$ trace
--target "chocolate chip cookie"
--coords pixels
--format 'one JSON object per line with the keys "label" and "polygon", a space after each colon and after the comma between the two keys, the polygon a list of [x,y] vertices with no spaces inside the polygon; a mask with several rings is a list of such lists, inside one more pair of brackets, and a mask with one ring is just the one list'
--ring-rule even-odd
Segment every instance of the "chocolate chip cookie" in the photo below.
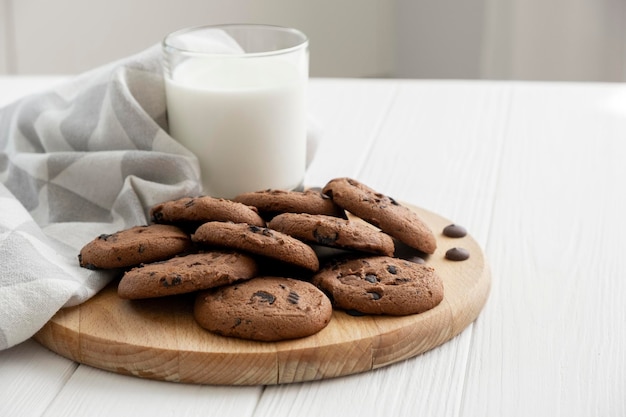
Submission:
{"label": "chocolate chip cookie", "polygon": [[267,228],[241,223],[215,222],[208,222],[201,225],[192,236],[192,241],[206,245],[230,248],[244,251],[267,257],[310,270],[315,272],[319,267],[319,261],[313,249],[305,243],[281,232]]}
{"label": "chocolate chip cookie", "polygon": [[332,263],[321,270],[313,277],[312,282],[327,294],[336,308],[363,314],[390,315],[400,316],[424,312],[436,306],[442,301],[444,292],[442,281],[432,267],[395,258],[385,257],[367,257],[365,258],[346,259]]}
{"label": "chocolate chip cookie", "polygon": [[209,221],[229,221],[237,223],[246,223],[264,227],[265,223],[259,214],[256,208],[235,201],[207,196],[201,196],[199,197],[187,197],[158,204],[154,206],[150,209],[150,217],[152,222],[157,223],[203,223]]}
{"label": "chocolate chip cookie", "polygon": [[303,191],[288,191],[272,189],[268,190],[246,193],[236,196],[233,200],[241,203],[255,207],[266,217],[272,217],[277,214],[282,213],[298,213],[321,214],[325,215],[345,218],[345,211],[339,207],[330,199],[318,190],[310,189]]}
{"label": "chocolate chip cookie", "polygon": [[403,206],[393,199],[376,191],[365,185],[353,179],[347,178],[337,178],[328,182],[323,190],[335,203],[346,210],[378,227],[383,231],[409,246],[431,255],[436,249],[436,239],[432,231],[418,215],[407,207]]}
{"label": "chocolate chip cookie", "polygon": [[78,255],[80,266],[90,269],[108,269],[128,267],[167,259],[191,249],[193,245],[189,235],[174,225],[153,224],[145,226],[137,226],[111,234],[102,234],[84,246]]}
{"label": "chocolate chip cookie", "polygon": [[118,286],[118,295],[125,299],[139,299],[165,296],[192,292],[229,284],[256,276],[258,269],[254,259],[242,253],[232,252],[213,251],[176,257],[160,262],[148,264],[143,264],[128,271],[124,274]]}
{"label": "chocolate chip cookie", "polygon": [[258,277],[246,281],[201,292],[197,295],[194,310],[194,318],[204,328],[219,335],[262,341],[277,341],[305,337],[320,332],[329,322],[332,315],[332,306],[326,295],[313,285],[307,282],[289,278],[275,277]]}
{"label": "chocolate chip cookie", "polygon": [[330,247],[353,250],[382,255],[392,256],[395,248],[393,240],[390,236],[362,222],[349,220],[325,215],[314,215],[303,213],[284,213],[275,217],[268,223],[268,227],[304,241]]}

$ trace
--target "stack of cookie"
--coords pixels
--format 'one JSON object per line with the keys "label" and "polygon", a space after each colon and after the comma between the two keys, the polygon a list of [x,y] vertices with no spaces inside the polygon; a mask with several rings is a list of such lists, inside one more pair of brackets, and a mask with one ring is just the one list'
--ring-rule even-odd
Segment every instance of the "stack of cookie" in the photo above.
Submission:
{"label": "stack of cookie", "polygon": [[415,212],[354,179],[338,178],[330,181],[320,190],[311,189],[304,192],[269,190],[243,194],[231,200],[200,196],[165,202],[150,208],[151,225],[129,228],[110,235],[101,235],[83,247],[79,255],[80,266],[93,269],[121,268],[125,271],[118,285],[118,296],[127,299],[151,298],[193,292],[197,293],[193,317],[204,328],[220,335],[265,341],[275,341],[309,336],[323,329],[331,321],[333,307],[354,314],[407,315],[421,313],[438,305],[443,298],[443,284],[435,269],[422,263],[394,257],[397,246],[401,244],[422,255],[433,254],[437,246],[434,234]]}

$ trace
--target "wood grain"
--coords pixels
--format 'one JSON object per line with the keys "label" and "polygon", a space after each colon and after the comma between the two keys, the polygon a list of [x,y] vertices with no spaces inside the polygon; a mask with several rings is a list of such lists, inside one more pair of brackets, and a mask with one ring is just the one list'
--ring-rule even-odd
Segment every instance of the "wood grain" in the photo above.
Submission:
{"label": "wood grain", "polygon": [[[444,299],[440,305],[424,313],[401,317],[379,316],[353,316],[335,310],[330,324],[317,334],[306,338],[275,343],[257,342],[224,337],[210,333],[200,327],[193,318],[193,294],[156,299],[133,301],[120,299],[117,295],[115,281],[88,302],[60,311],[34,338],[48,348],[74,361],[118,373],[151,379],[200,384],[236,385],[279,384],[323,379],[369,371],[418,355],[451,339],[475,319],[486,302],[491,284],[490,273],[481,249],[471,236],[453,240],[439,233],[450,221],[428,211],[412,206],[438,235],[438,250],[426,260],[438,271],[444,282]],[[471,252],[470,260],[461,262],[445,260],[445,251],[454,246],[462,246]]]}

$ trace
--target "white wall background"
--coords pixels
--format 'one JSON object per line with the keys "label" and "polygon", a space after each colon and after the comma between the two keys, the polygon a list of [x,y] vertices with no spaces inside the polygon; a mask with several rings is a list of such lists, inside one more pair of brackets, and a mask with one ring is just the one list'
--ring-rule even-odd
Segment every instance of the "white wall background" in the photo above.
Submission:
{"label": "white wall background", "polygon": [[311,76],[326,77],[382,77],[604,81],[626,81],[626,0],[228,0],[0,0],[0,74],[66,74],[77,73],[138,51],[161,40],[168,32],[187,26],[231,22],[255,22],[297,27],[307,33],[311,40]]}
{"label": "white wall background", "polygon": [[485,0],[485,31],[483,37],[483,52],[481,66],[481,75],[486,78],[604,81],[626,81],[626,1],[622,0]]}

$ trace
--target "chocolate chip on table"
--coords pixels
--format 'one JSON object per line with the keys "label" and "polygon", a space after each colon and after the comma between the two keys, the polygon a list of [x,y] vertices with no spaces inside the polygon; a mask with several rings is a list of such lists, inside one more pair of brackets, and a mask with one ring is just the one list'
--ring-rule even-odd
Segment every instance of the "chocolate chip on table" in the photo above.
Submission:
{"label": "chocolate chip on table", "polygon": [[443,234],[448,237],[455,238],[459,238],[463,237],[467,235],[467,230],[462,226],[454,224],[450,224],[443,229]]}
{"label": "chocolate chip on table", "polygon": [[462,261],[467,260],[470,256],[469,251],[463,248],[457,247],[449,249],[450,250],[446,251],[445,258],[449,260],[456,261]]}

